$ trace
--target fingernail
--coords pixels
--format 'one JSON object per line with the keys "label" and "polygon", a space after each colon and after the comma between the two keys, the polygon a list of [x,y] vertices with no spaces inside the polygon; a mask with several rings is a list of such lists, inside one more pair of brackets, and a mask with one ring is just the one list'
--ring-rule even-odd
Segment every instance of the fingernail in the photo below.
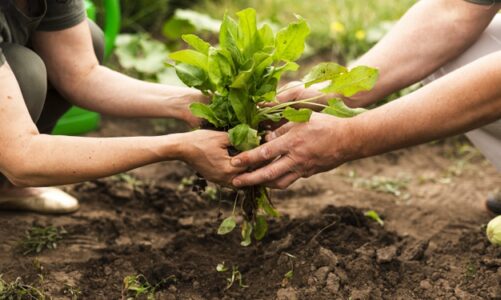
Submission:
{"label": "fingernail", "polygon": [[235,167],[239,167],[242,163],[242,161],[240,159],[236,158],[231,160],[231,164]]}
{"label": "fingernail", "polygon": [[237,179],[233,180],[233,185],[236,186],[240,186],[241,185],[241,181]]}

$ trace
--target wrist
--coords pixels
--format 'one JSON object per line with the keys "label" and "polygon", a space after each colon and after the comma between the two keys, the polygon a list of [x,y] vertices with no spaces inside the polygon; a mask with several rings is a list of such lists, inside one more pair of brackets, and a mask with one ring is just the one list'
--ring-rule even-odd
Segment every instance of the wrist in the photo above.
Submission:
{"label": "wrist", "polygon": [[185,133],[179,133],[177,134],[172,134],[165,136],[161,137],[163,141],[162,146],[161,155],[163,160],[178,160],[185,161],[187,154],[187,144],[184,139]]}

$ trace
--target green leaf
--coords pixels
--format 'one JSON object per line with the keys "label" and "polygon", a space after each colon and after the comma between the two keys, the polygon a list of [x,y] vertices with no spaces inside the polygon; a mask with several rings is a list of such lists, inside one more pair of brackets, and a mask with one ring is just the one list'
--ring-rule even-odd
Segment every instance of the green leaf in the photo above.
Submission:
{"label": "green leaf", "polygon": [[212,124],[217,127],[220,127],[220,122],[218,118],[212,109],[208,106],[202,103],[194,103],[190,105],[190,109],[193,115],[197,117],[205,119]]}
{"label": "green leaf", "polygon": [[196,29],[190,21],[182,19],[179,19],[174,17],[164,23],[162,30],[163,35],[167,38],[171,40],[177,40],[182,37],[182,35],[190,33],[196,32]]}
{"label": "green leaf", "polygon": [[294,271],[292,270],[288,271],[284,276],[284,278],[289,279],[291,279],[294,275]]}
{"label": "green leaf", "polygon": [[240,71],[232,83],[230,87],[233,88],[242,89],[246,88],[250,85],[249,81],[250,82],[254,73],[254,69],[253,67],[249,69],[244,71]]}
{"label": "green leaf", "polygon": [[219,264],[216,267],[217,272],[224,272],[228,271],[228,269],[225,264],[224,262]]}
{"label": "green leaf", "polygon": [[199,37],[193,34],[187,34],[182,36],[182,39],[189,45],[196,50],[206,55],[210,54],[209,53],[209,49],[211,45],[203,40]]}
{"label": "green leaf", "polygon": [[170,54],[169,57],[177,62],[184,63],[198,67],[204,70],[204,71],[208,71],[208,59],[207,55],[204,54],[194,50],[188,49],[184,50],[183,50],[175,52]]}
{"label": "green leaf", "polygon": [[313,68],[302,80],[305,84],[305,87],[309,87],[314,84],[317,83],[328,81],[336,80],[338,76],[348,71],[347,68],[335,63],[321,63]]}
{"label": "green leaf", "polygon": [[176,73],[180,80],[188,86],[191,87],[197,87],[201,86],[206,82],[208,77],[206,72],[199,68],[188,64],[181,63],[175,66]]}
{"label": "green leaf", "polygon": [[257,200],[258,202],[258,207],[262,209],[268,216],[277,218],[281,215],[272,207],[267,195],[266,190],[264,187],[261,190],[261,194]]}
{"label": "green leaf", "polygon": [[300,18],[298,21],[291,24],[286,28],[283,29],[278,32],[275,44],[276,49],[274,55],[275,61],[294,61],[298,59],[304,51],[305,47],[305,41],[310,32],[310,28],[304,19]]}
{"label": "green leaf", "polygon": [[242,232],[241,230],[242,240],[241,245],[245,247],[249,246],[252,243],[251,238],[253,229],[252,224],[246,221],[244,221],[242,225]]}
{"label": "green leaf", "polygon": [[246,124],[241,124],[228,131],[231,144],[239,151],[247,151],[255,148],[260,145],[260,138],[258,134],[257,130],[251,128]]}
{"label": "green leaf", "polygon": [[259,34],[257,29],[256,12],[253,8],[249,8],[236,13],[239,18],[238,29],[238,35],[237,43],[243,55],[245,60],[250,59],[255,52],[263,48],[263,45]]}
{"label": "green leaf", "polygon": [[220,30],[219,41],[221,49],[225,49],[229,51],[234,61],[240,64],[243,64],[243,58],[237,43],[238,30],[238,26],[236,22],[232,18],[225,14]]}
{"label": "green leaf", "polygon": [[268,231],[268,224],[264,216],[257,216],[255,222],[254,231],[254,235],[255,239],[259,241],[263,239],[264,238]]}
{"label": "green leaf", "polygon": [[365,216],[375,221],[382,226],[384,226],[384,221],[382,220],[377,212],[373,210],[372,210],[365,212]]}
{"label": "green leaf", "polygon": [[328,87],[322,90],[322,92],[327,93],[337,93],[342,95],[346,97],[350,97],[360,92],[364,91],[368,91],[372,89],[375,85],[378,79],[379,73],[377,69],[372,68],[363,66],[359,66],[349,71],[350,72],[343,73],[336,77]]}
{"label": "green leaf", "polygon": [[287,107],[282,113],[283,117],[289,121],[298,123],[302,123],[307,122],[309,121],[312,114],[312,110],[305,108],[299,109],[295,109],[291,107]]}
{"label": "green leaf", "polygon": [[346,106],[342,100],[338,99],[330,99],[332,100],[328,100],[328,105],[330,105],[321,112],[323,113],[335,116],[341,118],[350,118],[358,115],[367,111],[366,109],[359,108],[353,109]]}
{"label": "green leaf", "polygon": [[272,29],[268,24],[264,24],[259,31],[260,38],[263,44],[263,48],[267,48],[274,47],[275,43],[275,37]]}
{"label": "green leaf", "polygon": [[233,87],[230,91],[228,98],[229,98],[231,105],[240,123],[245,124],[250,124],[251,120],[251,116],[256,109],[254,102],[249,100],[246,90],[242,89],[233,89]]}
{"label": "green leaf", "polygon": [[220,235],[225,235],[231,232],[235,229],[236,225],[236,221],[234,216],[230,216],[224,220],[223,221],[220,226],[217,233]]}
{"label": "green leaf", "polygon": [[224,55],[222,50],[218,50],[215,48],[211,47],[209,51],[209,56],[208,60],[209,70],[208,74],[210,79],[216,86],[221,85],[230,80],[233,76],[232,65],[228,58]]}

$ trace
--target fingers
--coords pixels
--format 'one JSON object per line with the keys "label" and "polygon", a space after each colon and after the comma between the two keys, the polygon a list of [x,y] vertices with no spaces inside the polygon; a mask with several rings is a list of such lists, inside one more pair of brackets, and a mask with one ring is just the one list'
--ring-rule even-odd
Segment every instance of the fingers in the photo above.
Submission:
{"label": "fingers", "polygon": [[285,147],[286,139],[275,139],[275,140],[265,144],[259,147],[249,151],[242,153],[231,160],[231,164],[235,167],[246,167],[246,168],[254,166],[264,162],[272,160],[278,157],[287,152],[287,147]]}
{"label": "fingers", "polygon": [[284,135],[290,131],[293,128],[298,125],[297,123],[289,122],[271,132],[265,136],[265,140],[268,142],[270,142]]}
{"label": "fingers", "polygon": [[285,156],[272,163],[264,167],[256,170],[250,173],[246,173],[239,176],[233,179],[233,185],[237,187],[251,186],[271,182],[278,179],[291,172],[296,173],[295,171],[296,163],[289,156]]}
{"label": "fingers", "polygon": [[301,177],[298,173],[294,172],[292,172],[285,175],[278,179],[267,184],[265,185],[268,187],[274,189],[286,189]]}

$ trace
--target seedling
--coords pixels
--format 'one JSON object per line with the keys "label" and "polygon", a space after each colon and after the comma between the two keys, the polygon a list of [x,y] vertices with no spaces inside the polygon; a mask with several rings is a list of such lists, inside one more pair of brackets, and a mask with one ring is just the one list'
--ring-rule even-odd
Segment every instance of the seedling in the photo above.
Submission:
{"label": "seedling", "polygon": [[56,249],[59,241],[61,241],[67,233],[67,232],[63,227],[57,228],[53,226],[41,227],[35,226],[26,231],[26,234],[24,238],[20,243],[20,247],[22,251],[23,255],[26,255],[34,253],[38,254],[39,253],[46,249]]}
{"label": "seedling", "polygon": [[144,296],[149,300],[155,300],[155,295],[158,289],[158,288],[171,281],[176,281],[176,276],[171,276],[167,277],[155,285],[150,284],[144,275],[140,274],[138,275],[132,275],[125,277],[123,281],[122,296],[122,300],[130,300],[139,299],[139,297]]}
{"label": "seedling", "polygon": [[294,276],[294,264],[293,259],[294,261],[297,257],[289,253],[285,252],[282,254],[285,255],[287,257],[289,265],[290,270],[286,273],[284,275],[284,280],[289,281],[287,280],[291,280]]}
{"label": "seedling", "polygon": [[373,210],[370,210],[366,212],[365,211],[364,215],[369,218],[377,222],[379,225],[384,226],[384,221],[382,220],[377,212]]}
{"label": "seedling", "polygon": [[19,276],[14,282],[6,282],[0,274],[0,299],[4,299],[8,300],[13,299],[34,299],[41,300],[50,299],[50,297],[46,296],[43,291],[31,285],[23,283],[21,278]]}
{"label": "seedling", "polygon": [[369,179],[360,179],[355,181],[353,185],[356,187],[361,187],[366,189],[389,194],[393,195],[397,197],[402,197],[406,198],[411,195],[403,192],[408,188],[410,181],[408,178],[401,177],[397,178],[383,177],[375,176]]}
{"label": "seedling", "polygon": [[[219,46],[215,47],[193,34],[183,35],[183,40],[192,48],[169,54],[176,63],[174,67],[179,78],[188,86],[199,89],[211,99],[209,104],[195,103],[190,106],[192,113],[208,122],[204,128],[229,132],[230,141],[237,153],[258,147],[262,142],[262,137],[265,133],[261,123],[265,121],[277,122],[283,119],[293,122],[308,122],[313,112],[307,108],[297,109],[292,106],[299,104],[308,104],[317,108],[324,113],[343,118],[353,117],[366,111],[362,109],[349,109],[340,99],[334,98],[323,104],[316,103],[323,95],[293,102],[279,103],[276,98],[278,85],[283,74],[288,71],[297,71],[300,66],[294,62],[299,59],[305,48],[305,41],[310,32],[309,24],[302,18],[297,15],[297,20],[275,34],[269,24],[257,28],[256,11],[250,8],[237,13],[238,22],[226,14],[220,27]],[[361,66],[351,70],[334,63],[323,63],[313,68],[303,80],[306,87],[322,82],[330,82],[321,92],[349,97],[373,88],[378,77],[378,70]],[[251,245],[252,233],[257,241],[266,235],[268,227],[266,217],[279,217],[278,212],[274,209],[266,188],[259,186],[242,189],[241,197],[237,197],[244,218],[241,227],[243,246]],[[272,103],[276,105],[259,105],[263,103]],[[229,233],[228,229],[220,232]]]}
{"label": "seedling", "polygon": [[65,284],[64,288],[63,289],[63,294],[70,298],[69,299],[73,300],[77,300],[82,294],[81,290],[77,287],[75,287],[69,284]]}
{"label": "seedling", "polygon": [[[227,290],[231,288],[238,279],[239,287],[242,288],[247,288],[248,286],[243,283],[243,277],[240,271],[239,270],[238,266],[232,266],[232,271],[231,276],[226,279],[227,283],[225,290]],[[226,267],[225,262],[219,263],[216,267],[217,272],[221,273],[225,273],[229,270],[227,266]]]}

